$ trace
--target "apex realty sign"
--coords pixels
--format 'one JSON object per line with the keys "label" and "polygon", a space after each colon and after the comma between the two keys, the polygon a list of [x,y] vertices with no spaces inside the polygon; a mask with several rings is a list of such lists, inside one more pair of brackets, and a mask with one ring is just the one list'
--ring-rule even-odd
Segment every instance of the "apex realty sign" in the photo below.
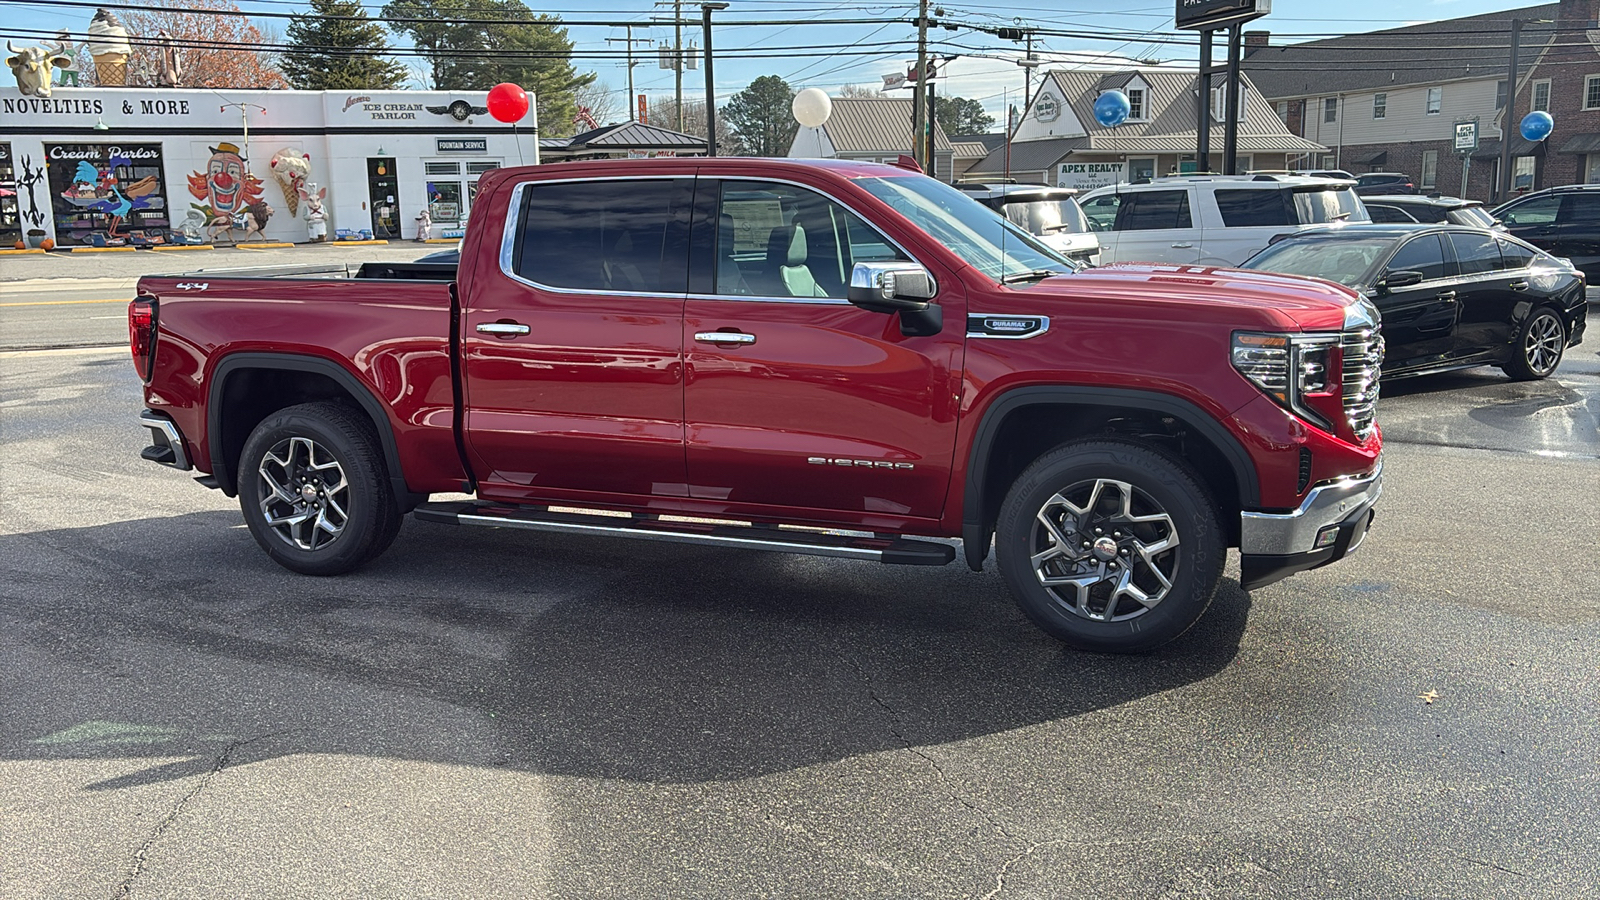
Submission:
{"label": "apex realty sign", "polygon": [[1116,161],[1104,162],[1060,163],[1056,186],[1081,190],[1087,190],[1126,181],[1126,162]]}
{"label": "apex realty sign", "polygon": [[1269,14],[1271,10],[1271,0],[1176,0],[1175,23],[1177,28],[1193,30],[1208,30],[1252,20]]}

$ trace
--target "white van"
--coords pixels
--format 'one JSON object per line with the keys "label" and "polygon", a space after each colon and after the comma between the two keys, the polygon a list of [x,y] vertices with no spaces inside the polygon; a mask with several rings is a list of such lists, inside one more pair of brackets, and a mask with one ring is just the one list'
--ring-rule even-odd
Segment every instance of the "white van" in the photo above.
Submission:
{"label": "white van", "polygon": [[1100,264],[1100,243],[1075,199],[1079,192],[1074,189],[1022,184],[959,184],[962,191],[999,212],[1016,225],[1036,236],[1047,246],[1079,263],[1092,266]]}
{"label": "white van", "polygon": [[1080,203],[1099,241],[1104,262],[1157,262],[1186,265],[1235,266],[1267,246],[1274,237],[1317,226],[1371,221],[1351,181],[1308,176],[1259,174],[1170,176],[1136,184],[1118,184],[1095,189],[1081,196]]}

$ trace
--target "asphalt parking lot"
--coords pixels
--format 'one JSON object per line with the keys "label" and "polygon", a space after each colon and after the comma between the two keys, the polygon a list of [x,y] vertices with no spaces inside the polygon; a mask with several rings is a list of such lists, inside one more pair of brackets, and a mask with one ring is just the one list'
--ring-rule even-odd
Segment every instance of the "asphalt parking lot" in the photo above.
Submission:
{"label": "asphalt parking lot", "polygon": [[1600,492],[1600,346],[1591,338],[1545,383],[1510,383],[1492,369],[1396,383],[1385,388],[1386,490],[1371,539],[1348,561],[1246,595],[1234,568],[1198,629],[1149,657],[1104,657],[1064,651],[1022,619],[996,575],[441,526],[409,521],[389,554],[354,576],[313,580],[284,573],[256,548],[231,500],[140,459],[139,386],[122,348],[0,352],[0,842],[0,898],[389,897],[1587,898],[1600,882],[1600,565],[1595,560]]}

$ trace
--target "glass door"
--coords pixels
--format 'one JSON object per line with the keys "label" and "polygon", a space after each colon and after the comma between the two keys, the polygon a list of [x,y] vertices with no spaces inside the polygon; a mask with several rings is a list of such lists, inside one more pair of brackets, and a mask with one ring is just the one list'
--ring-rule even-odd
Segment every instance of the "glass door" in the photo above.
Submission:
{"label": "glass door", "polygon": [[369,158],[367,162],[368,174],[369,209],[371,214],[372,234],[375,239],[397,239],[401,237],[400,230],[401,215],[398,200],[398,183],[394,158]]}

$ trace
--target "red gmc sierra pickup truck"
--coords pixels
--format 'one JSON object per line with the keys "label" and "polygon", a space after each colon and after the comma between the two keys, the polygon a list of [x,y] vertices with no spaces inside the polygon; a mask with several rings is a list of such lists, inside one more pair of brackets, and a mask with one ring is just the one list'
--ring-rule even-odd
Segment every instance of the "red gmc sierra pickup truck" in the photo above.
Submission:
{"label": "red gmc sierra pickup truck", "polygon": [[[145,383],[142,422],[154,438],[142,455],[238,498],[247,525],[266,554],[295,573],[347,573],[385,551],[408,511],[424,521],[685,542],[921,565],[953,562],[959,539],[967,565],[980,571],[992,545],[1007,588],[1034,623],[1071,646],[1104,651],[1143,651],[1183,633],[1211,603],[1230,547],[1239,547],[1246,590],[1343,558],[1364,539],[1381,486],[1381,435],[1373,416],[1382,351],[1375,310],[1355,293],[1327,282],[1242,271],[1160,265],[1081,269],[951,186],[899,167],[841,161],[676,158],[499,169],[483,177],[458,266],[367,264],[355,271],[198,273],[142,279],[129,313],[134,364]],[[432,493],[471,493],[472,501],[428,502]]]}

